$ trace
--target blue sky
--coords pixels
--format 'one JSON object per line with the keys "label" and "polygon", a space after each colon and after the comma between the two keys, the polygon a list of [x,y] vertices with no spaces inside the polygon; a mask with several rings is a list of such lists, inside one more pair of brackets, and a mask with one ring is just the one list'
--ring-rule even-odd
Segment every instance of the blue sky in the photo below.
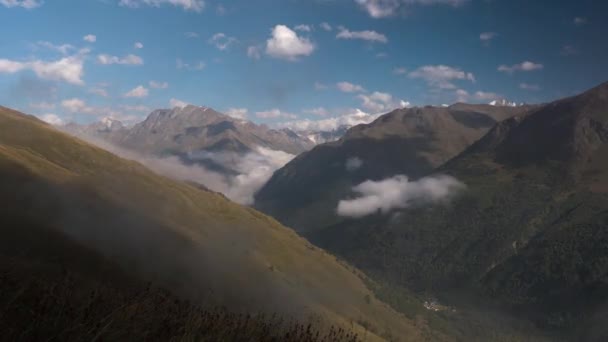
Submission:
{"label": "blue sky", "polygon": [[573,94],[608,80],[608,1],[501,0],[116,0],[0,0],[0,20],[3,32],[0,36],[0,104],[57,121],[91,122],[108,116],[131,122],[140,120],[153,109],[188,103],[207,106],[258,122],[274,125],[292,121],[324,120],[354,113],[376,114],[404,105],[448,104],[461,101],[486,103],[499,97],[518,102],[542,102]]}

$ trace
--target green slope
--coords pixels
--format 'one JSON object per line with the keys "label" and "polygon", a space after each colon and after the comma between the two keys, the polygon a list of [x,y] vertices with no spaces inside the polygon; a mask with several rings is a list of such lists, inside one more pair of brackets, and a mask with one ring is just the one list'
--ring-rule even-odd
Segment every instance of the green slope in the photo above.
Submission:
{"label": "green slope", "polygon": [[[9,235],[18,230],[29,237],[15,242],[39,243],[39,231],[50,231],[57,236],[69,236],[70,244],[59,238],[49,239],[35,247],[41,261],[47,260],[46,248],[51,256],[61,249],[61,267],[78,267],[108,281],[99,271],[106,262],[119,264],[123,272],[138,278],[148,279],[192,300],[227,306],[235,310],[276,311],[301,317],[317,314],[322,322],[341,325],[371,337],[390,336],[403,340],[419,339],[431,333],[376,300],[357,272],[304,240],[272,219],[251,209],[229,202],[222,196],[156,175],[137,163],[121,159],[105,151],[68,136],[33,118],[2,107],[0,113],[0,205],[3,229]],[[9,243],[5,248],[35,249],[32,245],[17,246]],[[96,257],[89,261],[82,249],[94,251]]]}

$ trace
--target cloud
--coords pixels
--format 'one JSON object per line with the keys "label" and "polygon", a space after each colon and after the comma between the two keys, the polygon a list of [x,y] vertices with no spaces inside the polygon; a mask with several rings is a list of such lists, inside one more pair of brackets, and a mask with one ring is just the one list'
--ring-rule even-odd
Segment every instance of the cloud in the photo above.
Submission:
{"label": "cloud", "polygon": [[415,79],[417,78],[425,80],[429,85],[429,86],[441,89],[454,89],[457,87],[451,82],[455,80],[467,80],[475,83],[475,77],[472,73],[464,71],[460,69],[444,65],[426,65],[428,66],[423,66],[409,73],[409,77]]}
{"label": "cloud", "polygon": [[583,17],[576,17],[573,19],[573,23],[577,26],[582,26],[588,23],[588,22],[587,18]]}
{"label": "cloud", "polygon": [[482,32],[479,37],[482,42],[487,43],[488,43],[497,37],[499,35],[495,32]]}
{"label": "cloud", "polygon": [[279,110],[280,109],[270,109],[272,110],[256,112],[256,117],[266,119],[286,118],[287,119],[296,119],[297,115]]}
{"label": "cloud", "polygon": [[571,56],[579,54],[579,50],[575,47],[571,45],[567,45],[563,46],[560,52],[561,55],[564,56]]}
{"label": "cloud", "polygon": [[167,89],[169,86],[170,85],[166,82],[162,82],[151,80],[153,81],[149,81],[149,86],[154,89]]}
{"label": "cloud", "polygon": [[59,52],[64,55],[71,53],[69,52],[76,49],[73,45],[67,44],[56,45],[47,41],[40,41],[35,44],[36,47],[40,47],[45,48]]}
{"label": "cloud", "polygon": [[308,25],[301,24],[294,27],[294,30],[299,31],[306,32],[310,32],[312,31],[312,27]]}
{"label": "cloud", "polygon": [[173,98],[171,98],[169,102],[171,108],[180,107],[182,108],[187,106],[188,104],[187,102]]}
{"label": "cloud", "polygon": [[183,62],[180,58],[176,59],[176,68],[179,70],[183,70],[181,69],[188,70],[200,71],[203,70],[206,66],[206,65],[204,61],[199,61],[192,65],[188,63]]}
{"label": "cloud", "polygon": [[57,106],[53,103],[45,102],[41,102],[37,103],[31,103],[30,102],[29,107],[34,109],[37,110],[42,110],[46,111],[54,109]]}
{"label": "cloud", "polygon": [[236,42],[237,42],[237,39],[233,37],[228,36],[221,32],[215,34],[210,38],[208,42],[216,47],[218,50],[223,51],[228,50],[231,45]]}
{"label": "cloud", "polygon": [[144,5],[155,7],[159,7],[166,4],[182,8],[186,11],[202,12],[205,6],[205,1],[201,0],[120,0],[119,5],[131,8],[136,8],[140,7]]}
{"label": "cloud", "polygon": [[329,111],[323,107],[316,107],[318,108],[307,109],[303,110],[304,113],[309,114],[320,116],[327,116],[329,113]]}
{"label": "cloud", "polygon": [[71,99],[67,99],[62,101],[61,103],[62,107],[63,107],[72,113],[85,113],[89,114],[93,112],[95,110],[91,107],[88,107],[83,99],[73,98]]}
{"label": "cloud", "polygon": [[359,5],[363,9],[373,18],[383,18],[396,15],[401,8],[406,6],[421,5],[447,5],[455,7],[458,7],[469,2],[471,0],[355,0],[355,3]]}
{"label": "cloud", "polygon": [[402,209],[416,204],[433,203],[439,202],[448,199],[458,191],[465,189],[465,185],[456,179],[450,176],[436,176],[426,177],[416,181],[410,181],[407,176],[401,175],[379,181],[368,180],[354,187],[353,191],[358,194],[358,198],[341,200],[338,205],[337,210],[338,215],[347,217],[358,218],[379,212],[385,214],[395,209]]}
{"label": "cloud", "polygon": [[33,9],[42,6],[43,2],[42,0],[0,0],[0,4],[8,8],[19,7],[27,9]]}
{"label": "cloud", "polygon": [[407,74],[407,69],[403,67],[398,67],[393,69],[393,74],[398,75],[403,75]]}
{"label": "cloud", "polygon": [[336,87],[341,91],[347,93],[364,92],[365,90],[362,86],[343,81],[336,84]]}
{"label": "cloud", "polygon": [[465,90],[461,89],[456,89],[455,93],[457,97],[457,102],[468,102],[475,101],[480,102],[478,101],[487,102],[494,101],[504,99],[504,96],[493,92],[478,91],[472,94]]}
{"label": "cloud", "polygon": [[308,38],[300,37],[295,32],[285,25],[277,25],[272,29],[271,38],[266,41],[266,53],[272,57],[292,61],[296,61],[299,57],[311,55],[315,50],[315,46]]}
{"label": "cloud", "polygon": [[533,91],[537,91],[541,90],[541,88],[540,86],[536,84],[520,83],[519,88],[525,90]]}
{"label": "cloud", "polygon": [[529,61],[525,61],[521,63],[509,66],[505,65],[501,65],[498,67],[498,71],[509,73],[513,73],[517,71],[524,71],[526,72],[531,71],[540,70],[544,68],[543,64],[540,64]]}
{"label": "cloud", "polygon": [[314,89],[317,90],[324,90],[328,89],[328,87],[327,85],[320,82],[315,82],[314,85]]}
{"label": "cloud", "polygon": [[350,157],[352,158],[348,158],[345,163],[345,169],[349,172],[353,172],[360,168],[363,164],[363,160],[358,157]]}
{"label": "cloud", "polygon": [[144,48],[144,47],[143,43],[139,42],[135,42],[134,44],[134,48],[136,49],[140,49]]}
{"label": "cloud", "polygon": [[113,56],[106,54],[101,54],[97,56],[97,61],[99,64],[106,65],[118,64],[121,65],[143,65],[144,63],[142,58],[136,55],[130,54],[124,57]]}
{"label": "cloud", "polygon": [[89,92],[96,95],[103,97],[108,97],[109,95],[107,91],[103,88],[99,87],[94,87],[90,89],[89,88]]}
{"label": "cloud", "polygon": [[58,60],[49,62],[40,60],[38,60],[23,62],[5,59],[0,59],[0,73],[16,73],[25,70],[33,71],[39,78],[54,81],[61,81],[73,84],[80,85],[85,84],[82,79],[84,72],[83,63],[83,59],[81,55],[74,55],[76,56],[65,57]]}
{"label": "cloud", "polygon": [[378,92],[377,91],[370,94],[359,94],[358,97],[362,102],[362,107],[374,113],[388,112],[397,108],[403,108],[408,107],[411,105],[408,101],[394,99],[392,95],[388,93]]}
{"label": "cloud", "polygon": [[151,108],[144,105],[120,105],[120,108],[126,111],[133,112],[144,112],[148,113],[152,111]]}
{"label": "cloud", "polygon": [[188,38],[198,38],[199,36],[199,34],[195,32],[185,32],[184,35]]}
{"label": "cloud", "polygon": [[261,58],[261,51],[260,47],[256,46],[249,46],[247,49],[247,55],[248,57],[253,59],[258,60]]}
{"label": "cloud", "polygon": [[43,121],[55,126],[59,126],[64,125],[64,121],[60,117],[55,114],[49,113],[45,114],[36,116]]}
{"label": "cloud", "polygon": [[290,121],[277,124],[277,127],[282,128],[288,128],[295,131],[323,131],[327,132],[336,130],[341,127],[345,126],[349,127],[357,125],[370,123],[382,115],[380,114],[369,114],[357,109],[353,109],[348,112],[340,116],[339,116],[317,120],[303,119],[305,120]]}
{"label": "cloud", "polygon": [[96,42],[97,37],[94,35],[90,34],[83,36],[83,40],[87,42],[92,43]]}
{"label": "cloud", "polygon": [[329,32],[330,30],[331,32],[333,28],[332,27],[329,23],[325,22],[324,22],[319,25],[321,29],[322,29]]}
{"label": "cloud", "polygon": [[124,94],[125,97],[132,98],[143,98],[148,96],[149,92],[149,90],[141,85],[140,85]]}
{"label": "cloud", "polygon": [[248,109],[246,108],[230,108],[226,110],[225,114],[231,117],[238,119],[245,120],[247,117],[248,113]]}
{"label": "cloud", "polygon": [[350,31],[344,27],[338,27],[339,31],[335,38],[342,39],[351,39],[349,40],[358,39],[371,42],[388,43],[388,38],[383,34],[379,33],[375,31],[368,30],[362,31]]}

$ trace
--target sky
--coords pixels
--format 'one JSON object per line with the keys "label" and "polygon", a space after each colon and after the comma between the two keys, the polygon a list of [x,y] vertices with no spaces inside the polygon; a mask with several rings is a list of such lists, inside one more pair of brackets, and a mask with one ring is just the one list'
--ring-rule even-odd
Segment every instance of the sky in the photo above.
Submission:
{"label": "sky", "polygon": [[53,123],[79,122],[88,123],[108,117],[132,124],[144,118],[151,110],[191,104],[210,107],[233,116],[278,127],[326,127],[331,127],[354,118],[366,118],[404,106],[442,105],[458,102],[484,103],[503,98],[514,102],[540,103],[575,94],[608,80],[608,1],[600,0],[171,0],[0,0],[0,104],[33,114]]}

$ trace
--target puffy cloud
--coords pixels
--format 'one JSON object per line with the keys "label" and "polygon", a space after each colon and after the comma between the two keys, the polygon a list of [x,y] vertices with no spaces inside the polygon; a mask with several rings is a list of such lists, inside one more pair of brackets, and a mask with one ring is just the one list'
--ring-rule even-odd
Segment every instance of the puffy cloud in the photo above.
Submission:
{"label": "puffy cloud", "polygon": [[336,86],[340,91],[348,93],[362,92],[366,91],[365,90],[362,86],[355,84],[343,81],[336,84]]}
{"label": "puffy cloud", "polygon": [[206,66],[205,62],[203,61],[199,61],[194,64],[191,64],[183,62],[179,57],[176,61],[176,68],[179,70],[183,70],[181,69],[188,70],[193,70],[198,71],[203,70]]}
{"label": "puffy cloud", "polygon": [[169,86],[170,85],[166,82],[162,82],[151,80],[153,81],[149,81],[149,86],[154,89],[167,89]]}
{"label": "puffy cloud", "polygon": [[325,22],[324,22],[319,25],[323,30],[330,32],[328,31],[332,31],[333,28],[332,27],[329,23]]}
{"label": "puffy cloud", "polygon": [[471,94],[465,90],[461,89],[456,89],[455,93],[457,97],[457,102],[465,102],[478,101],[487,102],[499,100],[504,99],[502,95],[492,92],[478,91],[472,94]]}
{"label": "puffy cloud", "polygon": [[208,42],[216,47],[218,50],[223,51],[227,50],[233,43],[237,42],[237,39],[233,37],[228,36],[221,32],[215,34],[210,38]]}
{"label": "puffy cloud", "polygon": [[302,111],[307,114],[311,114],[319,116],[327,116],[329,113],[329,111],[323,107],[316,107],[318,108],[306,109]]}
{"label": "puffy cloud", "polygon": [[94,110],[90,107],[87,106],[84,100],[76,98],[71,98],[73,99],[67,99],[62,101],[61,104],[65,109],[72,113],[86,113],[88,114],[93,112]]}
{"label": "puffy cloud", "polygon": [[94,87],[90,89],[89,88],[89,92],[96,95],[103,97],[108,97],[109,95],[107,91],[104,88],[100,87]]}
{"label": "puffy cloud", "polygon": [[101,54],[97,56],[97,60],[99,64],[106,65],[118,64],[121,65],[143,65],[144,63],[142,58],[136,55],[130,54],[124,57],[113,56],[106,54]]}
{"label": "puffy cloud", "polygon": [[249,46],[247,49],[247,56],[250,58],[258,60],[261,58],[261,51],[260,47],[256,46]]}
{"label": "puffy cloud", "polygon": [[134,44],[134,48],[136,49],[140,49],[144,48],[144,47],[143,43],[139,42],[135,42]]}
{"label": "puffy cloud", "polygon": [[56,126],[60,126],[64,124],[64,123],[63,119],[56,115],[57,114],[47,113],[48,114],[38,115],[38,118],[52,125]]}
{"label": "puffy cloud", "polygon": [[75,56],[65,57],[58,60],[49,62],[40,60],[37,60],[25,62],[16,61],[5,59],[0,59],[0,73],[16,73],[25,70],[31,70],[40,78],[53,81],[61,81],[73,84],[80,85],[84,84],[82,77],[84,73],[83,63],[83,59],[81,55],[77,55]]}
{"label": "puffy cloud", "polygon": [[394,99],[392,95],[388,93],[376,92],[368,94],[359,94],[358,97],[362,102],[362,107],[374,113],[388,112],[394,109],[399,108],[409,107],[411,105],[408,101]]}
{"label": "puffy cloud", "polygon": [[501,65],[498,67],[498,71],[509,73],[513,73],[517,71],[526,71],[524,72],[539,70],[543,69],[545,67],[541,64],[536,63],[529,61],[525,61],[523,62],[518,64],[510,65],[512,66],[505,65]]}
{"label": "puffy cloud", "polygon": [[271,57],[283,59],[291,61],[296,61],[299,57],[311,55],[315,50],[315,46],[308,38],[300,37],[295,32],[285,25],[277,25],[272,29],[271,38],[266,41],[266,54],[270,55]]}
{"label": "puffy cloud", "polygon": [[358,218],[376,213],[379,211],[385,214],[395,209],[399,209],[406,208],[415,204],[432,203],[439,202],[447,199],[455,193],[465,188],[465,185],[456,179],[450,176],[438,176],[426,177],[416,181],[410,181],[407,176],[401,175],[379,181],[368,180],[354,187],[353,191],[358,194],[358,198],[341,200],[338,205],[337,210],[338,215],[349,217]]}
{"label": "puffy cloud", "polygon": [[496,38],[498,34],[495,32],[482,32],[479,37],[481,41],[487,43]]}
{"label": "puffy cloud", "polygon": [[187,102],[173,98],[171,98],[169,103],[171,108],[180,107],[182,108],[187,106],[188,104]]}
{"label": "puffy cloud", "polygon": [[89,42],[89,43],[93,43],[96,42],[97,37],[94,35],[90,34],[83,36],[83,40]]}
{"label": "puffy cloud", "polygon": [[149,92],[149,90],[141,85],[140,85],[124,94],[125,97],[136,98],[143,98],[148,96]]}
{"label": "puffy cloud", "polygon": [[48,48],[46,49],[54,50],[61,53],[62,54],[66,55],[70,53],[70,51],[71,51],[76,49],[73,45],[67,44],[56,45],[50,42],[46,41],[40,41],[35,44],[36,47]]}
{"label": "puffy cloud", "polygon": [[230,108],[226,110],[225,114],[231,117],[238,119],[245,120],[247,117],[248,113],[248,109],[246,108]]}
{"label": "puffy cloud", "polygon": [[372,42],[387,43],[389,39],[383,34],[379,33],[375,31],[368,30],[362,31],[350,31],[344,27],[338,27],[339,31],[335,38],[342,39],[358,39]]}
{"label": "puffy cloud", "polygon": [[409,77],[415,79],[417,78],[425,80],[430,86],[442,89],[454,89],[457,87],[451,82],[455,80],[467,80],[475,83],[475,77],[472,73],[464,71],[460,69],[444,65],[426,65],[428,66],[423,66],[409,73]]}
{"label": "puffy cloud", "polygon": [[255,113],[258,118],[269,119],[283,118],[290,119],[296,119],[297,115],[279,110],[280,109],[270,109],[272,110],[256,112],[257,113]]}
{"label": "puffy cloud", "polygon": [[373,18],[380,18],[389,17],[397,14],[400,9],[405,6],[418,5],[447,5],[457,7],[469,2],[471,0],[355,0],[355,2]]}
{"label": "puffy cloud", "polygon": [[42,0],[0,0],[0,4],[8,8],[19,7],[27,9],[33,9],[42,6],[43,2]]}
{"label": "puffy cloud", "polygon": [[353,172],[360,168],[363,164],[363,160],[358,157],[350,157],[352,158],[348,158],[345,163],[345,169],[349,172]]}
{"label": "puffy cloud", "polygon": [[538,91],[541,89],[539,85],[536,84],[520,83],[519,88],[524,90],[533,91]]}
{"label": "puffy cloud", "polygon": [[398,67],[393,69],[393,74],[398,75],[403,75],[407,74],[408,70],[406,68],[402,67]]}
{"label": "puffy cloud", "polygon": [[152,111],[151,108],[144,105],[122,105],[119,107],[123,110],[130,112],[150,112]]}
{"label": "puffy cloud", "polygon": [[109,107],[101,107],[89,106],[84,100],[77,98],[72,98],[61,101],[61,106],[68,112],[74,114],[84,114],[102,117],[107,117],[119,119],[126,121],[137,119],[134,117],[126,116],[120,111],[113,109]]}
{"label": "puffy cloud", "polygon": [[298,31],[307,32],[311,32],[312,30],[311,26],[302,24],[294,27],[294,30]]}
{"label": "puffy cloud", "polygon": [[329,88],[327,85],[317,81],[317,82],[314,83],[314,89],[317,90],[325,90]]}
{"label": "puffy cloud", "polygon": [[180,7],[187,11],[202,12],[206,3],[202,0],[120,0],[119,5],[132,8],[137,8],[143,5],[158,7],[165,4],[172,5],[176,7]]}
{"label": "puffy cloud", "polygon": [[294,121],[290,121],[277,124],[278,128],[288,128],[295,131],[332,131],[344,126],[351,127],[360,124],[366,124],[371,122],[378,118],[382,114],[368,114],[358,109],[354,109],[340,116],[339,116],[317,120],[311,120],[307,119]]}

